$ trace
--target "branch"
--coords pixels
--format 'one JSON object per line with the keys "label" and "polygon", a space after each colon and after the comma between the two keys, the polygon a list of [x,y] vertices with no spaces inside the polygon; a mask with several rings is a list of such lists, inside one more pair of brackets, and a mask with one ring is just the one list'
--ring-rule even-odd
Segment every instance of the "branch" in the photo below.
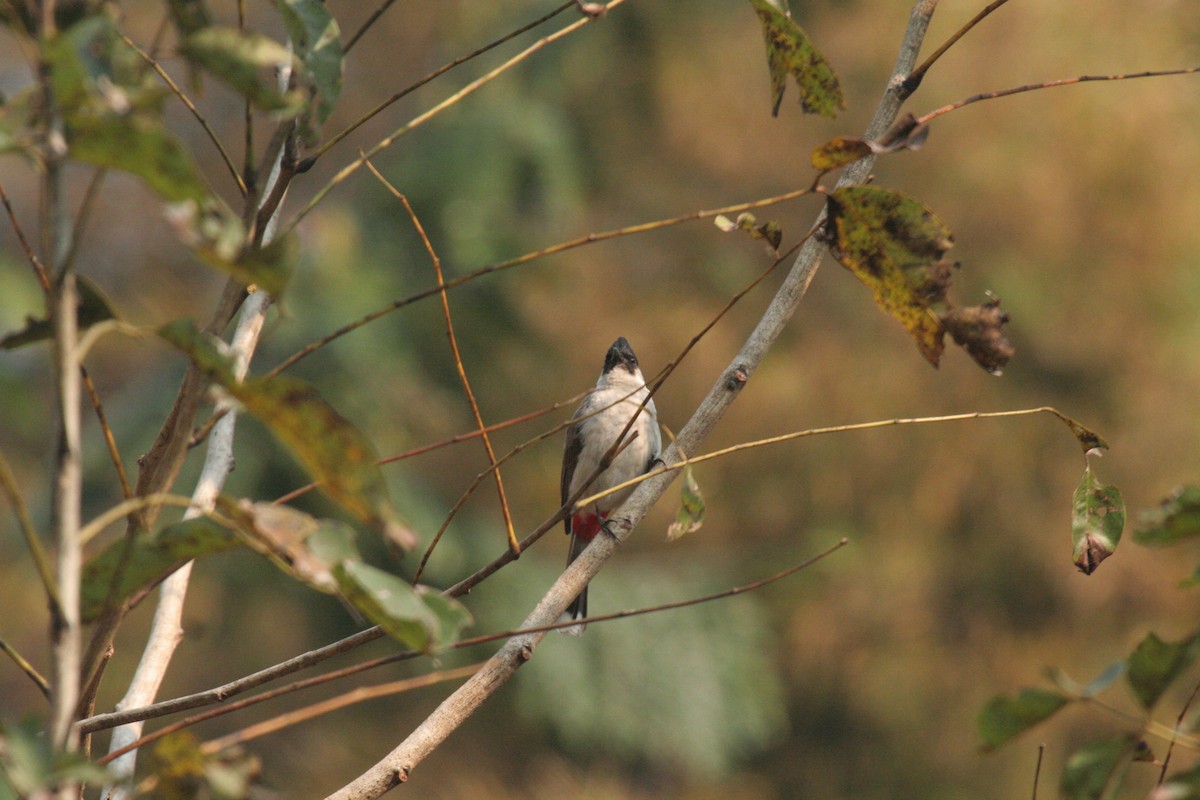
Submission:
{"label": "branch", "polygon": [[[527,661],[545,634],[528,634],[510,639],[477,674],[443,702],[408,738],[362,775],[329,797],[333,800],[360,800],[377,797],[406,780],[416,767]],[[762,319],[731,364],[726,369],[663,458],[677,461],[677,452],[693,452],[725,413],[796,309],[814,275],[822,248],[813,238],[807,240],[791,270]],[[631,532],[674,479],[672,475],[661,475],[642,484],[610,519],[613,536],[598,536],[583,554],[569,566],[525,620],[524,628],[551,624]],[[902,83],[913,68],[937,0],[919,0],[914,4],[895,68],[865,138],[877,139],[894,121],[902,101]],[[846,169],[841,183],[861,182],[868,174],[874,161],[869,156]]]}
{"label": "branch", "polygon": [[[364,165],[368,159],[388,148],[397,140],[476,91],[546,46],[580,29],[596,19],[592,17],[584,17],[556,32],[539,40],[518,54],[474,81],[396,130],[338,172],[325,186],[320,189],[289,223],[288,230],[292,229],[320,202],[335,188]],[[606,7],[610,9],[621,4],[625,0],[610,0]]]}
{"label": "branch", "polygon": [[51,693],[48,681],[42,676],[32,664],[4,640],[0,638],[0,650],[7,654],[20,669],[33,681],[44,696],[49,698]]}
{"label": "branch", "polygon": [[[415,83],[395,94],[369,111],[356,121],[321,145],[318,150],[299,164],[299,171],[304,172],[311,168],[320,157],[354,131],[396,102],[454,68],[487,52],[548,21],[573,5],[572,0],[537,19],[472,52],[457,58],[434,71]],[[343,55],[349,51],[371,24],[373,24],[394,0],[385,0],[384,4],[372,15],[349,41],[344,49]]]}
{"label": "branch", "polygon": [[372,174],[402,203],[423,243],[431,259],[440,290],[440,297],[444,321],[455,367],[469,404],[490,465],[489,471],[493,474],[510,549],[518,556],[520,551],[502,478],[494,450],[463,363],[453,323],[440,260],[420,221],[406,196],[401,193],[368,161],[367,165]]}
{"label": "branch", "polygon": [[999,98],[1032,91],[1099,81],[1118,81],[1154,77],[1185,75],[1200,73],[1200,66],[1176,69],[1111,75],[1086,75],[1025,85],[1008,89],[977,94],[957,102],[936,109],[915,120],[917,126],[923,125],[940,116],[981,101]]}
{"label": "branch", "polygon": [[769,198],[735,204],[715,209],[697,211],[684,215],[586,235],[507,260],[486,266],[448,281],[442,286],[436,286],[390,303],[307,345],[269,371],[265,377],[272,377],[279,374],[316,350],[386,314],[436,294],[445,289],[452,289],[483,276],[525,264],[535,260],[596,242],[669,228],[680,224],[723,215],[731,215],[780,203],[810,194],[812,190],[806,187]]}
{"label": "branch", "polygon": [[978,13],[953,35],[940,47],[907,76],[904,82],[904,91],[907,97],[916,91],[928,70],[954,45],[975,26],[994,11],[1005,4],[1009,0],[995,0]]}

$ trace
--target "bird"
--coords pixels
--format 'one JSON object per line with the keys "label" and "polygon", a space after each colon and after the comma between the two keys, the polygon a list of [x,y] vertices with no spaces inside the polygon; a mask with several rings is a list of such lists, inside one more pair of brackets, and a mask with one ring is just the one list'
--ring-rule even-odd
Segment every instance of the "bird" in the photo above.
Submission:
{"label": "bird", "polygon": [[[626,438],[629,443],[585,490],[587,495],[597,494],[646,473],[658,458],[661,450],[661,435],[653,400],[647,400],[649,393],[635,354],[625,337],[619,337],[608,349],[598,381],[576,410],[566,433],[561,479],[561,500],[564,505],[591,478],[630,420],[637,415]],[[631,487],[599,499],[585,508],[576,510],[564,519],[565,532],[570,536],[567,566],[580,555],[605,524],[610,513],[621,505],[632,491]],[[583,620],[587,615],[587,586],[564,611],[560,621]],[[581,624],[558,629],[572,635],[582,635],[585,625]]]}

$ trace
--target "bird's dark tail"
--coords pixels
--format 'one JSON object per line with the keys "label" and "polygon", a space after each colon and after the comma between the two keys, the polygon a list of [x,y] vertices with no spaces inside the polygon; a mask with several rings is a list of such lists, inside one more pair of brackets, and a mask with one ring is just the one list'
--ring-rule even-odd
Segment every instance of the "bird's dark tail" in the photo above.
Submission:
{"label": "bird's dark tail", "polygon": [[[587,615],[587,598],[588,590],[586,586],[571,603],[560,618],[560,622],[585,619]],[[567,563],[568,566],[580,555],[592,539],[584,539],[573,532],[571,539]],[[586,627],[585,623],[581,622],[580,624],[558,629],[562,633],[575,636],[582,635]]]}

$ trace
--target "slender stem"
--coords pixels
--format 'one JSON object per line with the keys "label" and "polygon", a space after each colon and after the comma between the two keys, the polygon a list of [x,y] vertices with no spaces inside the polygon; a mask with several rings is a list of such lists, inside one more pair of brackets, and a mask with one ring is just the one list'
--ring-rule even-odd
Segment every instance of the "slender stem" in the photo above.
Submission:
{"label": "slender stem", "polygon": [[122,490],[123,496],[127,499],[131,498],[133,494],[113,432],[105,414],[100,396],[85,367],[81,363],[80,370],[83,383],[100,425],[102,434],[107,447]]}
{"label": "slender stem", "polygon": [[379,7],[368,17],[354,34],[349,39],[343,48],[343,54],[347,54],[361,38],[378,20],[396,0],[383,0]]}
{"label": "slender stem", "polygon": [[715,209],[697,211],[684,215],[586,235],[510,259],[489,265],[446,282],[441,286],[435,286],[404,298],[396,300],[346,325],[307,345],[269,371],[267,377],[278,375],[305,357],[335,340],[389,313],[439,293],[444,289],[452,289],[484,276],[522,265],[538,259],[597,242],[664,229],[689,222],[752,210],[792,200],[813,193],[807,188],[759,200],[739,203]]}
{"label": "slender stem", "polygon": [[53,617],[61,615],[58,594],[50,561],[36,529],[17,485],[16,479],[6,459],[0,454],[0,485],[12,505],[24,537],[50,605]]}
{"label": "slender stem", "polygon": [[16,218],[14,210],[2,184],[0,184],[0,199],[28,262],[29,262],[47,299],[51,296],[52,290],[51,280],[45,267],[32,248]]}
{"label": "slender stem", "polygon": [[904,81],[904,88],[907,95],[911,95],[918,87],[925,75],[935,62],[939,59],[955,44],[975,26],[994,11],[1005,4],[1009,0],[994,0],[971,19],[913,71]]}
{"label": "slender stem", "polygon": [[42,694],[48,698],[51,696],[49,683],[29,661],[4,640],[0,639],[0,648],[35,684]]}
{"label": "slender stem", "polygon": [[430,257],[440,289],[440,297],[444,321],[455,367],[469,404],[489,462],[489,470],[494,477],[510,550],[516,555],[520,555],[511,513],[494,449],[464,365],[455,331],[440,260],[419,219],[406,196],[401,193],[368,161],[367,166],[372,173],[404,206]]}
{"label": "slender stem", "polygon": [[[391,146],[396,141],[471,94],[550,44],[581,29],[596,18],[583,17],[570,25],[536,42],[515,56],[464,87],[393,132],[337,173],[297,214],[287,226],[288,231],[293,228],[319,203],[335,188],[365,165],[366,161]],[[611,9],[621,4],[625,0],[610,0],[606,8]]]}
{"label": "slender stem", "polygon": [[[315,152],[301,163],[300,170],[304,171],[311,168],[314,163],[330,149],[339,143],[354,131],[396,102],[454,68],[483,54],[550,20],[573,5],[572,0],[537,19],[474,51],[451,61],[379,104],[349,126],[332,137]],[[348,52],[366,30],[386,9],[395,0],[387,0],[384,4],[360,29],[345,47],[344,52]]]}
{"label": "slender stem", "polygon": [[923,125],[940,116],[978,102],[1005,97],[1027,92],[1100,81],[1118,81],[1154,77],[1185,75],[1200,73],[1200,66],[1167,70],[1108,75],[1086,75],[1025,85],[1004,90],[981,93],[941,107],[927,113],[916,120],[916,125]]}

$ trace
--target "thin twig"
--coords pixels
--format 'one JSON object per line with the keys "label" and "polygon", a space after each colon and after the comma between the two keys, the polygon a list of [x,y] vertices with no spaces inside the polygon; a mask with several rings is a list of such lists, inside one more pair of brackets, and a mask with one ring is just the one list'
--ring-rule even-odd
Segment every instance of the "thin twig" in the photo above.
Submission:
{"label": "thin twig", "polygon": [[108,172],[108,168],[99,168],[94,170],[75,218],[75,222],[70,237],[68,249],[64,257],[64,263],[73,265],[76,257],[80,251],[80,246],[93,210],[100,195],[100,188]]}
{"label": "thin twig", "polygon": [[[482,435],[481,430],[472,430],[434,443],[423,445],[401,453],[382,458],[377,462],[380,466],[421,455],[431,451],[472,439]],[[555,403],[547,407],[488,426],[485,430],[490,433],[520,424],[537,418],[578,402],[587,392],[582,392],[570,398]],[[319,487],[321,482],[311,482],[277,498],[273,504],[285,504]],[[204,427],[195,435],[199,437]]]}
{"label": "thin twig", "polygon": [[769,198],[735,204],[711,210],[702,210],[679,216],[586,235],[510,259],[492,264],[450,280],[443,287],[435,286],[404,298],[396,300],[360,318],[305,346],[269,371],[265,377],[272,377],[281,373],[318,349],[382,316],[438,293],[444,289],[452,289],[478,278],[525,264],[535,260],[596,242],[660,230],[685,223],[724,215],[735,214],[780,203],[811,194],[811,189],[805,188]]}
{"label": "thin twig", "polygon": [[[314,163],[330,149],[371,119],[401,99],[454,68],[483,54],[543,24],[572,6],[572,2],[568,2],[537,19],[474,51],[451,61],[376,106],[346,128],[332,137],[301,163],[299,168],[302,172],[311,168]],[[370,18],[364,24],[345,47],[344,52],[348,51],[394,0],[385,0],[383,6]]]}
{"label": "thin twig", "polygon": [[495,482],[509,546],[515,556],[520,554],[519,544],[517,540],[502,477],[487,429],[466,372],[454,327],[440,260],[419,219],[406,196],[399,192],[368,160],[367,167],[376,178],[402,203],[426,249],[432,263],[440,290],[441,307],[454,364],[465,393],[484,447]]}
{"label": "thin twig", "polygon": [[738,444],[668,464],[637,477],[578,501],[572,510],[585,507],[604,497],[630,488],[650,479],[682,469],[687,466],[722,457],[746,450],[808,437],[837,433],[878,429],[888,427],[1022,416],[1046,413],[1056,417],[1070,426],[1073,420],[1052,407],[1034,408],[992,412],[977,412],[916,418],[897,418],[868,422],[808,429]]}
{"label": "thin twig", "polygon": [[133,494],[119,451],[113,432],[109,424],[98,392],[85,367],[80,364],[81,377],[96,415],[122,490],[123,496],[127,499],[131,498]]}
{"label": "thin twig", "polygon": [[171,91],[183,104],[195,118],[217,150],[223,162],[230,173],[243,198],[249,194],[247,186],[220,140],[204,116],[186,94],[174,81],[153,56],[143,50],[127,36],[122,33],[121,38],[130,47],[150,66]]}
{"label": "thin twig", "polygon": [[995,0],[977,14],[954,34],[912,72],[904,81],[904,89],[907,95],[911,95],[917,89],[927,72],[933,65],[943,55],[975,26],[999,7],[1005,4],[1009,0]]}
{"label": "thin twig", "polygon": [[47,681],[32,664],[4,640],[0,638],[0,650],[7,654],[18,667],[33,681],[44,696],[50,698],[50,687]]}
{"label": "thin twig", "polygon": [[1045,747],[1045,743],[1040,743],[1038,747],[1038,751],[1032,787],[1031,800],[1037,800],[1041,769],[1043,761]]}
{"label": "thin twig", "polygon": [[1165,780],[1176,742],[1185,717],[1200,691],[1200,682],[1193,689],[1179,713],[1162,762],[1159,776],[1156,785],[1161,786]]}
{"label": "thin twig", "polygon": [[1118,81],[1145,78],[1195,74],[1200,72],[1200,67],[1191,67],[1178,69],[1111,75],[1087,75],[1032,84],[996,91],[977,94],[957,102],[940,107],[917,119],[915,125],[923,125],[940,116],[981,101],[1010,96],[1026,92],[1099,81]]}
{"label": "thin twig", "polygon": [[[514,67],[545,47],[593,22],[595,18],[584,17],[554,33],[539,40],[518,54],[464,87],[394,131],[340,171],[323,187],[310,200],[293,218],[286,229],[291,231],[318,204],[334,189],[361,168],[371,158],[389,147],[396,141]],[[610,0],[606,8],[611,9],[621,4],[625,0]]]}
{"label": "thin twig", "polygon": [[482,662],[458,668],[441,671],[373,686],[358,687],[341,695],[260,722],[244,729],[204,743],[201,747],[201,752],[210,755],[263,736],[355,704],[410,691],[443,682],[462,679],[471,676],[482,666]]}
{"label": "thin twig", "polygon": [[2,184],[0,184],[0,199],[28,262],[29,262],[45,294],[49,298],[52,292],[51,280],[45,267],[32,248],[16,218],[14,210]]}
{"label": "thin twig", "polygon": [[361,38],[377,21],[388,9],[396,0],[383,0],[379,7],[370,15],[353,35],[349,39],[343,48],[343,55],[348,54],[349,52]]}
{"label": "thin twig", "polygon": [[18,487],[15,476],[4,456],[0,452],[0,484],[8,498],[16,516],[50,605],[52,615],[58,615],[60,603],[49,556],[43,546]]}
{"label": "thin twig", "polygon": [[[377,626],[319,650],[308,653],[272,668],[272,675],[264,679],[260,677],[266,672],[247,677],[207,692],[124,712],[121,717],[122,721],[160,717],[180,711],[221,702],[248,689],[382,637],[381,629]],[[407,650],[355,664],[295,682],[216,709],[198,714],[164,727],[133,743],[138,747],[183,728],[291,693],[392,664],[413,659],[427,654],[420,651]],[[808,568],[847,544],[848,540],[843,538],[839,542],[806,561],[763,579],[705,596],[670,603],[590,617],[589,623],[599,623],[696,605],[759,589]],[[458,650],[534,632],[544,632],[570,626],[574,622],[562,622],[535,628],[520,628],[463,639],[451,644],[448,649]],[[105,714],[79,723],[84,730],[92,731],[105,729],[116,714]],[[292,665],[303,659],[304,665],[286,672],[280,668]],[[244,685],[251,679],[256,680],[253,686]]]}

